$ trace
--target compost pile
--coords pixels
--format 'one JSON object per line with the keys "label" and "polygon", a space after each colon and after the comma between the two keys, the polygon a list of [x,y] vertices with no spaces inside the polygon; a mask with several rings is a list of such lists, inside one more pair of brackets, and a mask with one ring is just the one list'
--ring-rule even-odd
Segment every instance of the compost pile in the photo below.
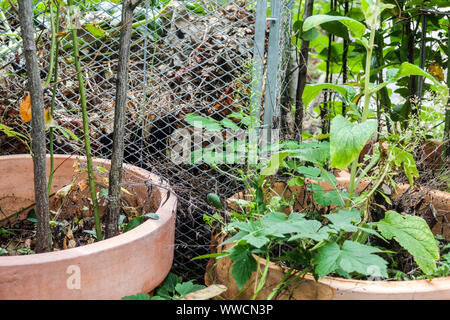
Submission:
{"label": "compost pile", "polygon": [[[235,111],[239,111],[245,102],[249,81],[247,77],[252,53],[254,29],[254,13],[247,9],[244,0],[222,7],[191,7],[179,1],[171,1],[167,7],[160,9],[159,16],[147,24],[141,23],[133,29],[129,75],[129,96],[127,110],[127,140],[130,145],[142,137],[154,153],[167,147],[166,143],[160,144],[174,129],[187,126],[182,120],[187,112],[210,115],[220,119]],[[108,147],[112,136],[115,87],[115,77],[118,53],[118,31],[117,18],[120,14],[120,6],[110,8],[101,3],[88,12],[81,12],[78,33],[84,78],[87,91],[87,102],[90,119],[93,151],[101,155]],[[1,78],[0,105],[1,123],[26,136],[29,125],[20,120],[19,103],[26,90],[26,77],[23,58],[20,53],[20,42],[15,51],[3,56]],[[56,93],[55,118],[59,125],[81,136],[81,120],[78,91],[72,55],[71,38],[66,36],[60,45],[58,89]],[[49,70],[50,32],[45,23],[40,26],[37,48],[41,66],[41,77],[45,79]],[[9,136],[1,129],[0,142],[2,154],[13,154],[19,152],[26,152],[19,140]],[[82,141],[74,141],[56,132],[56,149],[60,152],[70,153],[79,152]],[[8,21],[12,31],[19,32],[19,25],[12,9]],[[149,12],[147,16],[138,10],[135,19],[141,22],[151,18]],[[50,104],[51,90],[51,86],[45,91],[46,107]],[[65,30],[65,21],[61,18],[61,29]],[[92,30],[91,25],[97,25],[99,30]],[[64,6],[61,10],[62,17],[66,14]],[[4,38],[6,45],[13,40]]]}

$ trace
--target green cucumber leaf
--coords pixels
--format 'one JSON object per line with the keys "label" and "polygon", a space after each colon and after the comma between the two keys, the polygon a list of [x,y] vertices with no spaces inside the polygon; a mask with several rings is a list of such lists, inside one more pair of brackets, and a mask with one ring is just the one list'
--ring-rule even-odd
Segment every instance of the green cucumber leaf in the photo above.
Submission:
{"label": "green cucumber leaf", "polygon": [[377,222],[376,225],[381,234],[388,240],[394,239],[413,256],[415,261],[423,272],[426,274],[432,274],[436,269],[436,263],[439,259],[439,249],[436,244],[433,234],[425,220],[417,216],[408,215],[404,216],[394,211],[387,211],[384,219]]}
{"label": "green cucumber leaf", "polygon": [[347,232],[356,232],[357,230],[356,224],[359,224],[361,220],[361,213],[357,210],[341,210],[335,213],[324,215],[332,224],[331,227],[339,231],[343,230]]}
{"label": "green cucumber leaf", "polygon": [[377,121],[366,121],[362,123],[352,123],[341,115],[336,115],[331,122],[330,135],[330,147],[331,167],[343,170],[354,160],[358,157],[366,143],[377,130]]}
{"label": "green cucumber leaf", "polygon": [[347,273],[357,272],[358,274],[373,276],[374,270],[377,270],[377,276],[387,277],[387,262],[373,253],[382,252],[377,248],[361,244],[348,240],[344,242],[341,249],[335,242],[329,243],[319,248],[313,262],[317,264],[315,272],[319,277],[323,277],[335,271],[340,268]]}
{"label": "green cucumber leaf", "polygon": [[257,263],[250,251],[246,247],[241,245],[233,246],[231,253],[229,257],[234,263],[232,269],[232,274],[235,280],[239,290],[241,290],[250,278],[253,273],[257,270]]}
{"label": "green cucumber leaf", "polygon": [[179,298],[181,298],[190,293],[196,291],[197,291],[202,289],[206,287],[203,285],[194,284],[192,280],[189,281],[181,283],[177,283],[175,287],[175,291],[179,294]]}

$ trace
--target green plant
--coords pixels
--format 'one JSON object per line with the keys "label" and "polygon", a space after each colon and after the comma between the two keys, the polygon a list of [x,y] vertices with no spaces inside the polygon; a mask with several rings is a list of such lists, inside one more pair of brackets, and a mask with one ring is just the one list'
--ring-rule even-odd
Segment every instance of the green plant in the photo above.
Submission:
{"label": "green plant", "polygon": [[[74,24],[68,28],[70,28],[72,33],[73,47],[73,53],[77,74],[77,78],[79,87],[81,108],[82,113],[83,127],[85,154],[87,159],[88,177],[88,182],[91,193],[91,197],[94,210],[94,215],[97,238],[98,241],[103,239],[100,221],[99,206],[96,192],[93,167],[92,162],[91,149],[89,133],[89,121],[87,111],[87,107],[83,75],[81,72],[80,60],[77,37],[77,30]],[[73,0],[68,0],[68,5],[73,7]],[[71,12],[71,17],[73,20],[74,12]]]}
{"label": "green plant", "polygon": [[150,295],[145,293],[139,293],[135,295],[126,296],[121,299],[125,300],[179,300],[183,298],[188,294],[205,288],[205,286],[203,285],[194,284],[192,280],[184,282],[182,277],[178,276],[173,273],[169,273],[169,274],[164,281],[156,290],[155,294],[150,299]]}

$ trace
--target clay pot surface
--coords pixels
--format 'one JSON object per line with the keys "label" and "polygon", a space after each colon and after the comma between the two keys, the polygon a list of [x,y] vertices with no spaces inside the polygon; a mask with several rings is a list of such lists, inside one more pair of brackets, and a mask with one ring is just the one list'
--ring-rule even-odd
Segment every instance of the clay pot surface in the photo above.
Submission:
{"label": "clay pot surface", "polygon": [[[163,281],[170,270],[173,260],[175,219],[176,215],[177,199],[173,192],[168,192],[169,186],[157,176],[141,168],[124,164],[123,169],[123,181],[130,184],[138,197],[149,197],[149,185],[153,185],[151,197],[157,202],[155,213],[159,216],[158,220],[150,219],[134,229],[115,237],[87,245],[66,250],[23,256],[0,256],[0,299],[120,299],[127,295],[133,295],[140,292],[150,292]],[[5,215],[28,206],[34,202],[33,171],[33,162],[29,155],[0,156],[0,205]],[[64,155],[55,155],[55,166],[56,170],[53,180],[52,193],[72,182],[73,165],[77,157]],[[108,160],[94,159],[93,165],[109,169],[110,164]],[[85,157],[78,157],[82,163]],[[48,170],[49,172],[49,157],[47,157]]]}
{"label": "clay pot surface", "polygon": [[[327,276],[316,281],[312,275],[306,274],[302,280],[296,282],[280,294],[276,299],[313,300],[364,300],[443,299],[450,299],[450,277],[437,278],[430,280],[390,281],[374,281],[352,280]],[[255,271],[243,290],[239,291],[232,275],[232,262],[228,257],[216,259],[210,259],[205,275],[205,281],[206,285],[221,284],[227,286],[228,290],[221,296],[225,299],[251,299],[254,294],[259,275]],[[428,206],[431,200],[437,213],[440,218],[433,228],[432,232],[442,234],[446,239],[450,239],[450,227],[448,222],[450,218],[450,194],[442,191],[431,190],[425,194],[423,206]],[[297,200],[294,206],[294,211],[301,209],[305,203],[312,201],[311,196],[306,193],[304,187],[287,187],[285,183],[276,183],[271,187],[274,193],[288,197],[294,192],[297,196]],[[269,270],[265,284],[256,299],[265,299],[281,281],[287,269],[282,268],[275,263],[269,262]],[[223,248],[220,244],[224,241],[217,235],[213,235],[212,242],[212,252],[221,252]],[[344,172],[336,179],[339,186],[348,187],[350,177]],[[398,185],[397,193],[392,196],[393,200],[403,194],[410,187],[407,185]],[[248,196],[241,192],[229,199],[229,204],[233,206],[231,199],[248,199]],[[267,261],[254,255],[259,265],[259,270],[264,270]],[[321,182],[324,191],[331,191],[332,187],[326,183]],[[366,185],[362,184],[358,187],[360,191]]]}

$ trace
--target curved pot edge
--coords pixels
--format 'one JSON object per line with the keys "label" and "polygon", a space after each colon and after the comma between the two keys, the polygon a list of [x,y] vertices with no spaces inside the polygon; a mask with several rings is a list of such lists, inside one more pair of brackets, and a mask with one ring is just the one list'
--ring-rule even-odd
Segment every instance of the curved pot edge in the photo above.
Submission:
{"label": "curved pot edge", "polygon": [[[103,251],[112,249],[118,246],[122,246],[138,240],[168,223],[175,217],[177,206],[177,198],[175,194],[171,192],[168,199],[163,205],[159,207],[156,213],[160,218],[157,220],[148,220],[137,227],[127,232],[112,238],[107,239],[80,247],[73,248],[59,251],[20,256],[6,256],[0,258],[0,267],[4,267],[37,264],[47,263],[53,261],[60,261],[72,259],[78,256],[92,255]],[[157,176],[139,167],[124,163],[124,167],[137,172],[142,177],[146,176],[155,181]],[[55,155],[55,159],[68,159],[73,157],[79,159],[85,159],[85,157],[65,155]],[[0,159],[8,159],[12,160],[25,157],[22,155],[9,155],[7,156],[1,156]],[[161,199],[165,199],[168,191],[158,187],[161,193]],[[92,162],[110,163],[110,160],[95,158]],[[169,186],[166,182],[163,184]]]}

